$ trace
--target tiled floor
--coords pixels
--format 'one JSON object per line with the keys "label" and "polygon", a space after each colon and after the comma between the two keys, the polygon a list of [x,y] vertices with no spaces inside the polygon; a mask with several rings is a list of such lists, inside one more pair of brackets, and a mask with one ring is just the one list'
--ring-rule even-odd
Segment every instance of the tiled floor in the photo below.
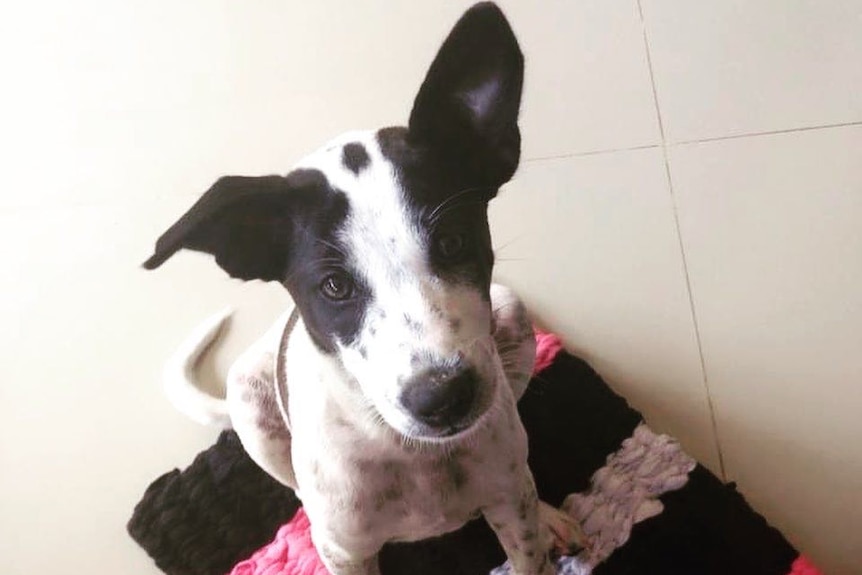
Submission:
{"label": "tiled floor", "polygon": [[[679,0],[562,0],[543,2],[503,1],[528,58],[523,114],[525,163],[491,210],[499,258],[498,276],[520,290],[541,322],[558,331],[661,429],[673,433],[710,468],[738,482],[743,493],[829,574],[862,572],[862,426],[857,415],[862,406],[862,5],[859,0],[726,0],[708,3]],[[183,420],[162,397],[157,376],[162,362],[193,324],[226,304],[238,307],[236,322],[208,371],[220,374],[285,300],[276,287],[227,281],[205,258],[186,254],[153,275],[138,268],[158,234],[220,174],[282,172],[302,154],[344,129],[403,123],[410,100],[440,40],[468,2],[422,3],[391,0],[232,3],[87,1],[19,4],[0,21],[0,68],[9,80],[0,95],[4,183],[0,190],[0,322],[5,376],[0,383],[0,554],[9,575],[55,571],[158,572],[123,532],[126,519],[148,482],[171,467],[186,465],[216,434]]]}

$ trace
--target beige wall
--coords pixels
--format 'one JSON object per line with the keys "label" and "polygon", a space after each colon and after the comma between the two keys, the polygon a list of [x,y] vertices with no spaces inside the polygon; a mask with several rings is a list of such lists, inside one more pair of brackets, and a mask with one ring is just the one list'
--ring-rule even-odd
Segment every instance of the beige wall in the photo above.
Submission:
{"label": "beige wall", "polygon": [[[834,574],[862,573],[862,104],[862,4],[859,0],[787,1],[592,0],[544,2],[504,1],[529,65],[522,121],[525,144],[523,168],[492,209],[499,261],[498,277],[519,289],[542,322],[560,332],[659,428],[677,434],[693,454],[739,487],[787,536]],[[300,156],[343,130],[404,122],[414,92],[439,42],[467,2],[348,1],[174,2],[20,2],[6,9],[0,27],[0,139],[3,179],[0,188],[0,345],[4,374],[0,382],[0,550],[7,575],[53,572],[157,573],[124,532],[124,523],[148,482],[171,467],[184,465],[216,436],[176,415],[160,392],[159,367],[188,329],[227,303],[239,308],[234,328],[209,370],[223,374],[230,360],[286,301],[277,287],[231,282],[203,257],[184,254],[154,275],[138,269],[157,235],[219,175],[283,172]]]}

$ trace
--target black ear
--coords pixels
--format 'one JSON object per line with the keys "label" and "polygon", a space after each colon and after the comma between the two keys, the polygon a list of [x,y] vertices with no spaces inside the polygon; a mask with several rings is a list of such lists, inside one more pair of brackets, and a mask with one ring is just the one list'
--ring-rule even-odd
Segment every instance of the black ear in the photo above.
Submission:
{"label": "black ear", "polygon": [[484,185],[498,186],[510,179],[518,165],[520,154],[520,134],[517,123],[523,80],[523,57],[513,32],[501,10],[491,2],[474,5],[458,21],[440,49],[430,68],[415,100],[409,123],[409,137],[413,140],[433,147],[438,153],[468,172],[471,178]]}
{"label": "black ear", "polygon": [[142,266],[147,269],[157,268],[180,249],[186,248],[214,255],[218,265],[233,277],[242,279],[283,280],[286,271],[292,234],[292,209],[296,194],[295,183],[282,176],[246,177],[229,176],[221,178],[172,226],[157,240],[155,252]]}

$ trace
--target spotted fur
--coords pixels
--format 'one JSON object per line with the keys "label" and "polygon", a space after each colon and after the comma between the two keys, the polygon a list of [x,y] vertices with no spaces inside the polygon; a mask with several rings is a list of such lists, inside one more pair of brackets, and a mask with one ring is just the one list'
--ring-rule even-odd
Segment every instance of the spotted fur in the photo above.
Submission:
{"label": "spotted fur", "polygon": [[[385,542],[418,540],[456,530],[480,511],[493,527],[519,575],[547,575],[550,533],[527,464],[527,440],[515,407],[529,377],[535,346],[524,308],[513,293],[491,283],[493,258],[486,206],[516,170],[521,150],[517,122],[524,62],[512,30],[497,7],[485,2],[469,10],[457,23],[434,60],[414,102],[408,126],[346,133],[306,157],[284,176],[223,177],[159,239],[145,268],[156,268],[183,248],[209,253],[232,277],[281,282],[293,298],[297,312],[283,318],[230,369],[225,408],[210,397],[206,403],[223,417],[226,410],[248,453],[270,474],[297,491],[311,520],[313,540],[333,575],[378,573],[376,555]],[[206,342],[196,341],[169,379],[176,388],[192,389],[191,368]],[[202,398],[197,393],[174,393],[188,405]]]}

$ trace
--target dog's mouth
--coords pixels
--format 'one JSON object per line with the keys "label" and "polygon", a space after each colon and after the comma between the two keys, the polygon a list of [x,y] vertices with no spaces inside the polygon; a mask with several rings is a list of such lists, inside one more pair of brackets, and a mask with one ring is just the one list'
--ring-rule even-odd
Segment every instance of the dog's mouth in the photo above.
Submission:
{"label": "dog's mouth", "polygon": [[417,424],[409,436],[418,439],[425,439],[448,440],[453,439],[471,430],[477,423],[480,417],[472,417],[451,424],[447,424],[443,426],[431,426],[421,423]]}

